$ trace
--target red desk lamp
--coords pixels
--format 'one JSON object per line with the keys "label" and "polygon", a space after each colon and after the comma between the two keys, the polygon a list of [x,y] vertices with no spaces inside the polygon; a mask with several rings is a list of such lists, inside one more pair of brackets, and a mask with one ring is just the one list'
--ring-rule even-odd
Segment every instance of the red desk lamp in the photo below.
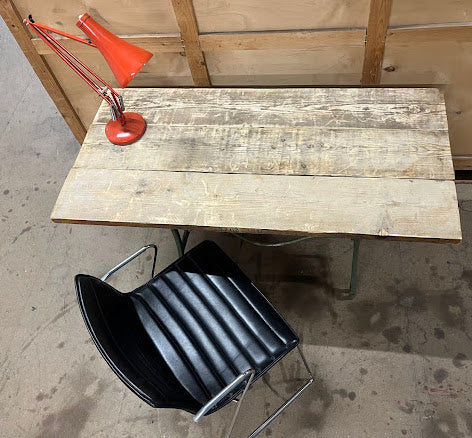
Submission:
{"label": "red desk lamp", "polygon": [[35,22],[30,15],[24,22],[73,70],[110,106],[111,119],[105,127],[105,134],[112,143],[119,145],[128,145],[141,138],[146,129],[146,123],[142,116],[134,112],[124,112],[124,105],[122,97],[105,81],[74,55],[55,38],[52,33],[57,34],[96,48],[101,52],[111,69],[121,87],[125,87],[143,67],[153,55],[149,52],[133,45],[116,36],[101,26],[86,13],[79,17],[77,25],[91,40],[87,40]]}

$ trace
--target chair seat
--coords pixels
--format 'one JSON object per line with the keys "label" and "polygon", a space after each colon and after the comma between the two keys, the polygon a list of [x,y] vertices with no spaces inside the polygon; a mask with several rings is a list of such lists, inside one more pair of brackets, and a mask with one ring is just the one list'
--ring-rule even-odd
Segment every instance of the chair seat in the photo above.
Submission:
{"label": "chair seat", "polygon": [[[255,370],[255,380],[295,347],[299,341],[292,329],[231,259],[213,242],[205,241],[194,248],[144,285],[127,294],[122,294],[115,290],[112,295],[127,302],[125,311],[120,311],[120,316],[129,312],[132,328],[140,339],[146,337],[146,351],[125,351],[129,363],[141,360],[138,356],[147,354],[153,349],[152,356],[162,360],[176,379],[198,404],[202,406],[239,375],[250,368]],[[84,301],[84,290],[80,286],[81,281],[78,275],[77,288],[81,308],[90,331],[94,331],[92,319],[86,317],[87,310]],[[143,397],[147,385],[139,385],[135,377],[133,385],[127,385],[148,403],[152,396]],[[104,304],[100,304],[100,315],[95,314],[93,318],[110,318]],[[237,395],[244,385],[218,406],[219,408]],[[126,333],[127,317],[121,316],[122,331]],[[106,285],[104,294],[110,295],[111,286]],[[112,343],[119,344],[120,340],[115,336]],[[132,368],[139,374],[139,364]],[[106,330],[107,324],[102,324],[100,330]],[[96,343],[101,344],[100,340],[92,335]],[[117,373],[122,379],[126,372]],[[103,354],[104,347],[97,345]],[[98,296],[96,287],[93,293]],[[147,380],[151,374],[147,372]]]}

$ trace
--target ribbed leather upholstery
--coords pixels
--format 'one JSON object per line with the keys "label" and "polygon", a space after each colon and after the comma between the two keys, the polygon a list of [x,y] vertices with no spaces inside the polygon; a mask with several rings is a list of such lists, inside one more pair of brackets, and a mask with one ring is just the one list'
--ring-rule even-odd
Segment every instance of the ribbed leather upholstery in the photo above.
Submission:
{"label": "ribbed leather upholstery", "polygon": [[[128,387],[153,407],[176,407],[194,413],[240,374],[250,368],[256,369],[256,379],[296,346],[299,341],[294,332],[252,283],[214,242],[205,241],[190,251],[146,284],[127,294],[123,294],[95,277],[80,274],[76,278],[77,296],[85,322],[97,347],[111,367]],[[221,407],[243,390],[242,386],[216,408]]]}

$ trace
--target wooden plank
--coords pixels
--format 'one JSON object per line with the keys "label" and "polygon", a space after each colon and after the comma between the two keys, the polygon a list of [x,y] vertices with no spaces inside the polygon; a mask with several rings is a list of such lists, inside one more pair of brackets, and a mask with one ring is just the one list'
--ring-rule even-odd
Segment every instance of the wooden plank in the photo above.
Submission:
{"label": "wooden plank", "polygon": [[273,49],[296,49],[313,50],[327,47],[331,48],[352,46],[353,47],[362,47],[364,44],[365,30],[344,30],[330,30],[261,32],[233,33],[216,33],[200,35],[200,43],[203,51],[228,50],[250,50]]}
{"label": "wooden plank", "polygon": [[87,147],[81,150],[74,167],[91,167],[112,169],[190,171],[229,173],[297,175],[324,175],[329,176],[418,178],[423,179],[454,179],[447,130],[439,133],[407,130],[397,130],[393,136],[391,130],[369,129],[316,129],[304,127],[292,128],[285,127],[265,128],[202,126],[169,126],[165,125],[148,125],[145,137],[131,148],[122,148],[110,145],[104,134],[104,125],[93,125],[87,136]]}
{"label": "wooden plank", "polygon": [[460,241],[461,235],[454,181],[442,181],[375,178],[346,178],[263,175],[217,174],[186,172],[159,172],[73,168],[64,185],[52,214],[52,219],[58,222],[215,229],[221,231],[338,236],[352,237],[356,236],[439,241]]}
{"label": "wooden plank", "polygon": [[381,74],[381,70],[385,46],[385,42],[386,34],[389,23],[389,18],[392,4],[392,0],[371,0],[365,50],[361,84],[365,86],[370,85],[376,85],[380,83]]}
{"label": "wooden plank", "polygon": [[85,137],[86,132],[85,128],[75,110],[71,104],[68,97],[64,92],[53,73],[46,62],[36,51],[32,42],[31,42],[29,33],[23,24],[22,19],[13,3],[9,0],[0,0],[0,13],[34,70],[44,87],[52,99],[74,135],[78,142],[82,143]]}
{"label": "wooden plank", "polygon": [[[163,88],[157,89],[115,89],[120,93],[132,104],[136,104],[143,99],[152,108],[157,103],[152,100],[157,99],[162,102],[161,109],[164,105],[183,106],[203,103],[210,107],[214,104],[213,99],[217,101],[219,105],[225,106],[233,104],[234,100],[238,100],[238,106],[253,108],[257,110],[267,110],[271,108],[278,111],[295,107],[297,111],[312,111],[322,106],[329,107],[339,105],[344,105],[348,107],[359,104],[374,105],[403,105],[406,112],[410,105],[443,105],[445,101],[443,92],[435,87],[421,87],[343,88],[317,88],[310,87],[308,88],[279,88],[275,89],[259,88],[240,88],[204,89],[200,90],[192,89]],[[207,96],[211,96],[210,101]]]}
{"label": "wooden plank", "polygon": [[469,0],[396,0],[393,2],[390,22],[391,25],[413,25],[431,23],[438,23],[457,22],[472,21],[472,2]]}
{"label": "wooden plank", "polygon": [[[172,52],[183,52],[184,48],[180,36],[174,35],[118,35],[124,40],[130,43],[138,46],[153,53]],[[81,44],[79,44],[72,40],[64,38],[58,38],[62,45],[63,45],[75,54],[89,54],[94,52],[98,49]],[[38,38],[33,38],[32,42],[35,48],[40,55],[49,55],[54,53],[43,41]]]}
{"label": "wooden plank", "polygon": [[[228,50],[251,50],[274,49],[296,49],[313,50],[321,48],[348,47],[364,47],[365,30],[336,30],[293,31],[277,32],[224,33],[219,33],[200,35],[200,44],[203,51]],[[144,49],[154,52],[181,52],[184,48],[181,37],[173,35],[118,35],[123,39]],[[97,49],[60,37],[60,42],[67,48],[75,53],[89,53]],[[34,38],[33,43],[39,54],[44,55],[53,54],[52,50],[38,38]]]}
{"label": "wooden plank", "polygon": [[172,0],[172,3],[180,30],[182,40],[184,45],[188,63],[196,87],[210,87],[211,83],[206,64],[205,57],[200,46],[198,31],[198,27],[193,7],[192,0]]}
{"label": "wooden plank", "polygon": [[283,0],[239,0],[223,1],[193,0],[200,31],[205,33],[209,32],[287,30],[300,29],[366,27],[369,7],[369,0],[348,1],[344,0],[293,0],[289,1]]}
{"label": "wooden plank", "polygon": [[[145,111],[148,124],[171,125],[202,125],[285,127],[346,128],[376,129],[447,130],[447,121],[443,96],[435,89],[319,89],[295,88],[278,90],[264,89],[234,89],[197,90],[186,89],[132,90],[121,90],[128,108]],[[96,124],[107,123],[109,116],[108,108],[101,106],[95,120]]]}
{"label": "wooden plank", "polygon": [[256,50],[210,51],[205,53],[208,67],[213,85],[224,86],[253,86],[316,85],[350,85],[359,86],[359,79],[361,75],[362,65],[363,48],[347,46],[333,49],[328,48],[315,50],[286,49],[274,50]]}
{"label": "wooden plank", "polygon": [[439,42],[468,43],[472,42],[472,25],[456,25],[454,26],[446,25],[441,26],[389,29],[387,33],[387,38],[388,44],[403,44],[407,46],[414,44]]}

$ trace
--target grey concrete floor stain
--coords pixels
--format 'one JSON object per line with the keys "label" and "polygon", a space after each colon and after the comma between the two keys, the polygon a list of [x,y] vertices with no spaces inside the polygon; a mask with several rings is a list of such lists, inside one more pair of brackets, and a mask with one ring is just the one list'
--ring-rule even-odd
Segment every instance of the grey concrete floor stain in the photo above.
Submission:
{"label": "grey concrete floor stain", "polygon": [[443,339],[445,338],[445,334],[444,330],[438,327],[435,327],[434,330],[434,337],[437,339]]}
{"label": "grey concrete floor stain", "polygon": [[390,342],[394,344],[399,344],[401,339],[402,333],[403,333],[401,327],[397,326],[394,326],[387,328],[382,331],[383,336]]}
{"label": "grey concrete floor stain", "polygon": [[457,417],[453,413],[449,412],[443,412],[436,417],[426,420],[424,429],[424,433],[426,437],[437,438],[463,438],[467,436],[459,430],[458,426]]}
{"label": "grey concrete floor stain", "polygon": [[459,352],[454,357],[452,361],[454,366],[457,368],[461,368],[465,366],[464,365],[463,361],[467,360],[468,358],[466,357],[468,356],[463,353]]}
{"label": "grey concrete floor stain", "polygon": [[449,376],[448,370],[447,372],[444,368],[440,368],[436,370],[435,370],[433,374],[433,376],[436,382],[440,384]]}
{"label": "grey concrete floor stain", "polygon": [[62,437],[77,438],[81,436],[81,432],[86,424],[91,411],[94,406],[94,401],[90,396],[79,401],[74,404],[63,409],[56,413],[49,414],[44,418],[39,426],[40,430],[35,436],[38,438]]}

